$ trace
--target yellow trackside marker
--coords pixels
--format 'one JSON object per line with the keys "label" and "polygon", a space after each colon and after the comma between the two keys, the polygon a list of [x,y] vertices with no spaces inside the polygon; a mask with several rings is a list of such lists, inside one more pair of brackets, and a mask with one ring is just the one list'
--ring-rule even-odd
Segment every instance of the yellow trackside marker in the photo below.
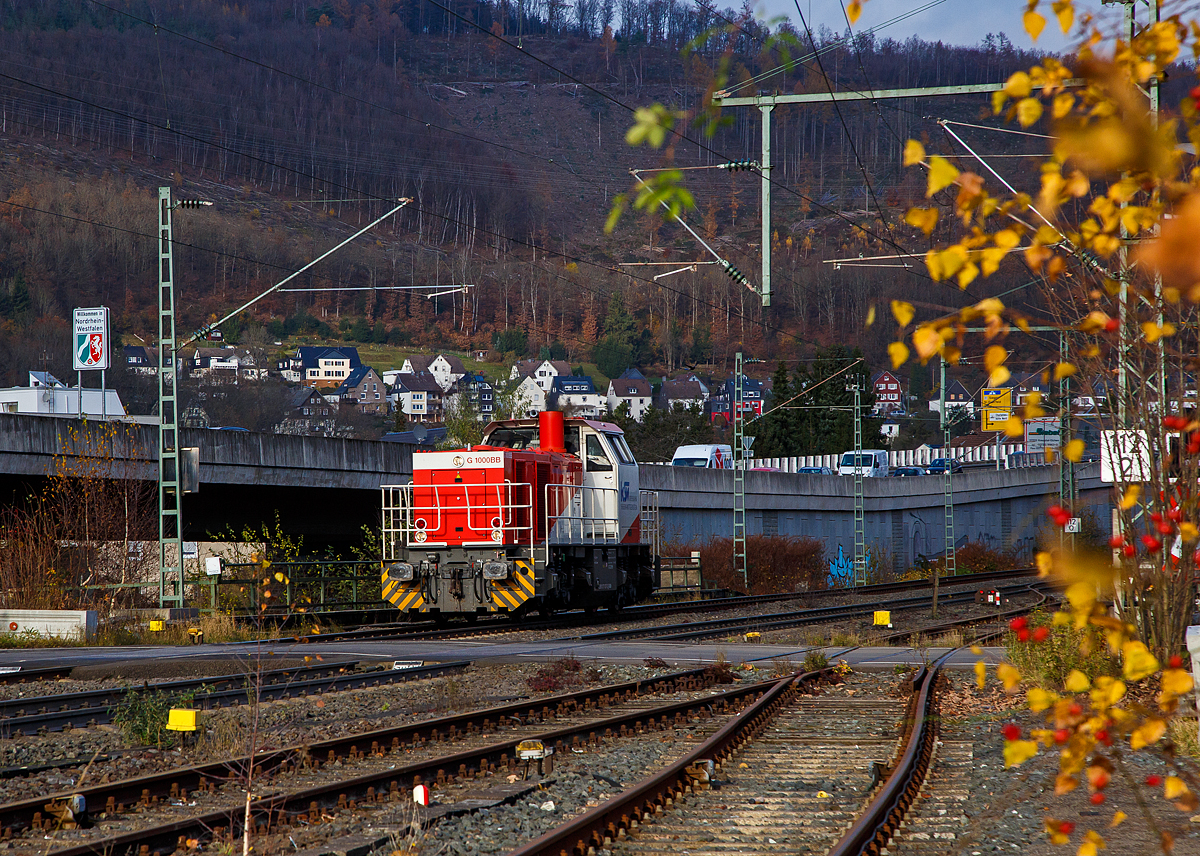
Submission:
{"label": "yellow trackside marker", "polygon": [[873,615],[873,626],[891,626],[890,611],[876,610]]}

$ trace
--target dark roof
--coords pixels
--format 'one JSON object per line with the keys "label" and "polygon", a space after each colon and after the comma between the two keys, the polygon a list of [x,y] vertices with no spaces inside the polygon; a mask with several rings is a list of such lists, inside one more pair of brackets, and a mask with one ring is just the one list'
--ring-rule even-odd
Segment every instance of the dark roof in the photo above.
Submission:
{"label": "dark roof", "polygon": [[442,389],[431,375],[406,373],[397,375],[394,382],[393,389],[409,391],[409,392],[420,391],[442,395]]}
{"label": "dark roof", "polygon": [[667,401],[682,400],[698,400],[703,398],[703,390],[699,381],[685,379],[665,380],[662,386],[662,395]]}
{"label": "dark roof", "polygon": [[303,370],[317,367],[319,359],[324,358],[336,359],[341,358],[348,358],[351,369],[357,368],[361,363],[356,347],[344,346],[335,347],[321,346],[302,346],[297,349],[296,359],[300,361]]}
{"label": "dark roof", "polygon": [[461,360],[457,356],[442,354],[443,359],[447,362],[450,368],[453,373],[465,375],[467,371]]}
{"label": "dark roof", "polygon": [[324,397],[315,389],[311,387],[302,387],[293,391],[292,396],[288,403],[289,408],[297,408],[302,407],[310,402],[314,396],[325,403]]}
{"label": "dark roof", "polygon": [[646,380],[645,376],[636,368],[630,368],[626,369],[617,379],[626,380]]}
{"label": "dark roof", "polygon": [[413,369],[413,374],[419,374],[428,371],[430,365],[435,358],[427,355],[411,355],[405,360],[410,364]]}
{"label": "dark roof", "polygon": [[559,375],[553,378],[551,384],[550,392],[570,394],[592,394],[596,392],[592,378],[588,376]]}
{"label": "dark roof", "polygon": [[345,394],[358,385],[373,371],[372,367],[361,365],[352,369],[350,373],[337,389],[338,394]]}
{"label": "dark roof", "polygon": [[643,378],[639,379],[627,378],[623,375],[611,381],[614,395],[621,398],[642,397],[649,397],[653,394],[649,382]]}

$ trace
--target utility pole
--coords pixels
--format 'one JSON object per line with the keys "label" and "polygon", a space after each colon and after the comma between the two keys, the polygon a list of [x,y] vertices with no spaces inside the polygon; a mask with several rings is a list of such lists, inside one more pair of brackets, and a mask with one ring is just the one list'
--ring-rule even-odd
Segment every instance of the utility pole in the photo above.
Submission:
{"label": "utility pole", "polygon": [[[952,476],[952,459],[950,455],[950,422],[947,415],[946,382],[947,384],[945,358],[939,358],[940,370],[939,408],[943,439],[943,457],[945,464],[943,470],[944,514],[944,554],[947,576],[956,573]],[[935,563],[932,572],[932,617],[936,618],[938,614],[939,571]]]}
{"label": "utility pole", "polygon": [[951,86],[940,86],[885,90],[828,92],[744,97],[731,97],[724,89],[713,94],[713,106],[744,107],[758,107],[762,114],[761,170],[762,194],[762,268],[760,294],[763,307],[771,306],[771,123],[773,108],[777,105],[823,103],[854,101],[873,101],[902,98],[914,98],[991,93],[1003,89],[1005,83]]}
{"label": "utility pole", "polygon": [[863,448],[862,433],[861,406],[862,377],[856,374],[847,385],[847,390],[853,393],[854,476],[854,587],[866,585],[867,579],[865,540],[865,516],[863,462],[862,457]]}
{"label": "utility pole", "polygon": [[734,488],[734,573],[741,573],[747,594],[749,594],[745,517],[745,460],[743,447],[744,427],[743,408],[744,392],[743,353],[739,350],[735,356],[735,374],[732,401]]}

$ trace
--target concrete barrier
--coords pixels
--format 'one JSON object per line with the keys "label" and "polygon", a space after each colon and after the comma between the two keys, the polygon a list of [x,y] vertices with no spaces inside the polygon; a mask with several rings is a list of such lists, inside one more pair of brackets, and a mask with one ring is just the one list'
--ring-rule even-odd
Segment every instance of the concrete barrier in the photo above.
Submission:
{"label": "concrete barrier", "polygon": [[18,635],[32,631],[44,637],[58,637],[64,639],[91,639],[95,637],[98,624],[98,613],[93,610],[0,610],[0,631],[12,635]]}

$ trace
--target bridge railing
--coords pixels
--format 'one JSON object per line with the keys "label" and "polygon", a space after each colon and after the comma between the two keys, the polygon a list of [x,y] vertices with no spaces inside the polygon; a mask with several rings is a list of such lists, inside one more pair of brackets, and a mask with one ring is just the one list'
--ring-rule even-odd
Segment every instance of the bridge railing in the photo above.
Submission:
{"label": "bridge railing", "polygon": [[208,609],[247,615],[319,612],[386,608],[381,592],[380,562],[367,560],[307,560],[272,563],[265,567],[259,563],[225,564],[221,576],[198,581],[201,587],[208,587]]}

